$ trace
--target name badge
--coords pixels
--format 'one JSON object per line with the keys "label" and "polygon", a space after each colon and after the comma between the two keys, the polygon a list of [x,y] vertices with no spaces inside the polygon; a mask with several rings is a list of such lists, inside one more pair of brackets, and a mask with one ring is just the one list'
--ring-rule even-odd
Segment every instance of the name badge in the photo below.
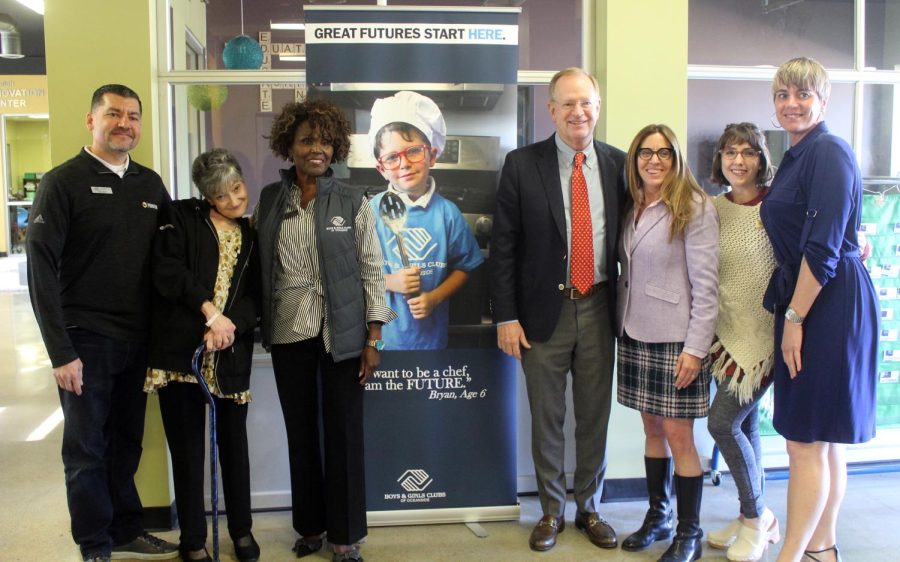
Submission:
{"label": "name badge", "polygon": [[111,187],[101,186],[91,186],[92,193],[97,194],[113,194],[113,191]]}

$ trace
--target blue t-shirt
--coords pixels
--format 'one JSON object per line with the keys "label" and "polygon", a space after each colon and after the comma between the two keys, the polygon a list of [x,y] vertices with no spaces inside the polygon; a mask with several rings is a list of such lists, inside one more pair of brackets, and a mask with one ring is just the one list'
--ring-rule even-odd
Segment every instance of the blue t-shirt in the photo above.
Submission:
{"label": "blue t-shirt", "polygon": [[[415,205],[407,206],[407,219],[402,234],[410,265],[420,267],[421,291],[426,292],[435,289],[455,270],[470,272],[482,264],[484,260],[473,233],[456,205],[434,192],[426,207]],[[386,350],[411,350],[442,349],[446,347],[449,318],[449,299],[437,305],[429,316],[419,321],[412,317],[405,296],[391,291],[386,291],[388,305],[398,314],[397,318],[382,328],[382,335]],[[385,193],[381,193],[369,201],[376,214],[376,228],[384,257],[384,270],[386,274],[400,271],[403,267],[394,233],[385,225],[379,214],[379,204]]]}

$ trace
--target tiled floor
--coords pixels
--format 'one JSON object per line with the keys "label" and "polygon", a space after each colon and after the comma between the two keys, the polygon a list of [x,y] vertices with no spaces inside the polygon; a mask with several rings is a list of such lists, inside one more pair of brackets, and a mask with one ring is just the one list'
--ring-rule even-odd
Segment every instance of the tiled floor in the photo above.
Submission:
{"label": "tiled floor", "polygon": [[[26,440],[59,406],[48,362],[32,316],[27,293],[15,290],[17,266],[0,258],[0,278],[8,270],[9,283],[0,288],[0,561],[75,561],[80,559],[70,536],[60,453],[61,426],[54,427],[43,440]],[[619,550],[603,551],[592,546],[572,525],[574,513],[567,512],[568,527],[554,550],[538,555],[527,548],[529,531],[540,515],[537,498],[523,496],[521,521],[482,524],[489,536],[480,539],[463,524],[372,528],[363,550],[368,561],[509,561],[532,560],[552,561],[617,560],[634,562],[656,560],[666,546],[661,543],[643,553],[629,553]],[[851,476],[838,538],[846,561],[860,562],[900,560],[900,473]],[[295,538],[287,512],[255,513],[254,533],[262,547],[262,561],[295,560],[290,550]],[[736,514],[736,495],[732,481],[726,476],[721,487],[705,486],[702,516],[704,528],[720,527]],[[620,540],[639,525],[646,505],[640,502],[605,504],[602,513],[619,533]],[[772,481],[766,486],[771,508],[784,520],[786,481]],[[221,547],[223,561],[234,560],[230,541],[225,537]],[[724,552],[707,549],[703,560],[725,560]],[[312,562],[329,558],[323,551],[306,559]],[[167,531],[160,535],[177,542],[178,531]],[[769,551],[764,560],[775,560],[777,546]],[[227,538],[224,519],[220,528]]]}

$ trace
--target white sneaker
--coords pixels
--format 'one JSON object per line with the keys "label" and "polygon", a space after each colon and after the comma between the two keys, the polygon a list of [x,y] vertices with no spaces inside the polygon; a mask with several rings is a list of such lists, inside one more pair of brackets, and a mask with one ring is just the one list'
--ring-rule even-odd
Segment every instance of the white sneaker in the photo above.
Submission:
{"label": "white sneaker", "polygon": [[[727,549],[726,557],[731,562],[753,562],[762,558],[768,545],[777,543],[780,539],[779,522],[772,513],[772,521],[767,529],[755,529],[741,524],[735,543]],[[771,513],[767,508],[767,513]]]}
{"label": "white sneaker", "polygon": [[710,547],[723,550],[729,548],[736,541],[738,533],[743,525],[740,519],[734,519],[725,527],[717,530],[711,531],[707,533],[707,541]]}

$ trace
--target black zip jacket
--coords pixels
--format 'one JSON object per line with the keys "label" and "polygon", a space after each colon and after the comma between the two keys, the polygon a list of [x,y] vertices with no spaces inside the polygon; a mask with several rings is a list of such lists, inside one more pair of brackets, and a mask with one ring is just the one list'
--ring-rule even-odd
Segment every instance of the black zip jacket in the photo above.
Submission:
{"label": "black zip jacket", "polygon": [[118,340],[143,343],[147,339],[150,311],[150,295],[149,268],[151,247],[160,213],[171,200],[158,174],[131,159],[122,179],[83,149],[76,156],[44,175],[32,208],[27,232],[28,282],[33,309],[53,367],[59,367],[79,358],[65,329],[75,326]]}
{"label": "black zip jacket", "polygon": [[[174,201],[161,215],[159,230],[154,240],[152,259],[152,276],[154,295],[148,365],[152,368],[191,373],[192,352],[202,343],[206,329],[205,318],[200,309],[203,301],[213,301],[219,256],[219,243],[215,228],[209,217],[210,205],[198,199]],[[248,390],[253,350],[254,330],[258,323],[259,261],[255,233],[246,218],[239,219],[242,238],[241,248],[233,274],[226,307],[222,312],[236,325],[236,339],[232,346],[215,354],[216,382],[223,394],[233,394]]]}

